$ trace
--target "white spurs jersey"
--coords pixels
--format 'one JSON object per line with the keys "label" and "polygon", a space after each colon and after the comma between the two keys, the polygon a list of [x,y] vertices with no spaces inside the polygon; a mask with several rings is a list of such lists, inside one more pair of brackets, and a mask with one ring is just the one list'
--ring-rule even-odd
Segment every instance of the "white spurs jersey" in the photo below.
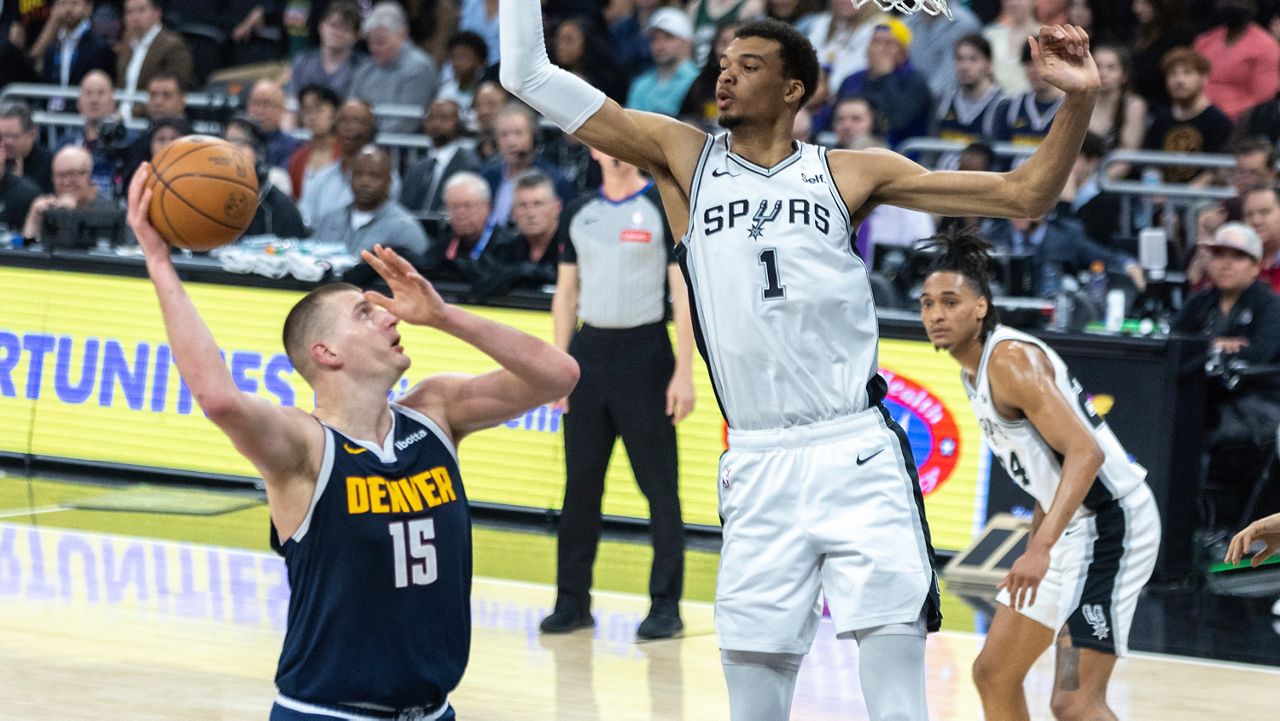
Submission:
{"label": "white spurs jersey", "polygon": [[727,133],[707,139],[694,174],[690,194],[688,230],[677,253],[688,284],[699,347],[706,360],[721,409],[731,428],[742,430],[774,429],[823,421],[859,413],[883,398],[883,382],[877,375],[878,327],[867,270],[853,248],[850,215],[838,193],[822,147],[800,143],[793,154],[766,170],[731,152]]}
{"label": "white spurs jersey", "polygon": [[987,442],[1010,478],[1033,497],[1043,509],[1049,509],[1060,482],[1062,456],[1050,446],[1027,419],[1012,421],[1001,416],[993,405],[987,362],[994,348],[1002,342],[1015,340],[1036,346],[1044,352],[1053,366],[1055,384],[1081,421],[1091,430],[1104,456],[1104,461],[1078,515],[1086,514],[1115,499],[1120,499],[1145,483],[1146,469],[1132,460],[1102,417],[1098,415],[1090,398],[1059,356],[1043,342],[1029,335],[999,324],[987,337],[978,371],[976,389],[962,370],[962,381]]}

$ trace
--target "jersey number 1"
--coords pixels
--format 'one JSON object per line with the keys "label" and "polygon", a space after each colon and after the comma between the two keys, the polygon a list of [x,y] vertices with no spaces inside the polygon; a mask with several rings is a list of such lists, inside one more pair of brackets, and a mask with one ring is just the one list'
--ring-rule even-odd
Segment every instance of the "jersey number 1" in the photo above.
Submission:
{"label": "jersey number 1", "polygon": [[434,520],[429,518],[389,523],[389,532],[393,539],[395,583],[397,588],[407,588],[410,584],[410,578],[413,585],[429,585],[438,578],[437,556],[434,544],[429,542],[434,538]]}
{"label": "jersey number 1", "polygon": [[759,263],[764,266],[765,272],[766,285],[762,292],[763,300],[773,300],[785,298],[787,288],[781,284],[778,266],[776,249],[767,248],[759,252]]}

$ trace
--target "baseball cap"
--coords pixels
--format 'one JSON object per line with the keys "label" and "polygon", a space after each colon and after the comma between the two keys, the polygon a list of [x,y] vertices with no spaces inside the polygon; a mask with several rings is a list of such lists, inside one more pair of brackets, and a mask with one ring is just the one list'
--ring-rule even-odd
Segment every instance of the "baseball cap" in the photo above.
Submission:
{"label": "baseball cap", "polygon": [[888,31],[904,48],[909,47],[912,39],[912,32],[902,21],[895,18],[887,18],[876,24],[875,29],[878,30],[883,29]]}
{"label": "baseball cap", "polygon": [[645,30],[647,35],[656,30],[660,30],[682,40],[692,41],[694,36],[694,30],[687,14],[682,10],[672,7],[664,7],[655,11],[652,15],[649,23]]}
{"label": "baseball cap", "polygon": [[1245,254],[1257,261],[1261,261],[1263,250],[1262,243],[1256,232],[1248,225],[1238,222],[1232,222],[1224,224],[1218,228],[1211,239],[1203,241],[1199,244],[1208,247],[1219,247],[1232,249]]}

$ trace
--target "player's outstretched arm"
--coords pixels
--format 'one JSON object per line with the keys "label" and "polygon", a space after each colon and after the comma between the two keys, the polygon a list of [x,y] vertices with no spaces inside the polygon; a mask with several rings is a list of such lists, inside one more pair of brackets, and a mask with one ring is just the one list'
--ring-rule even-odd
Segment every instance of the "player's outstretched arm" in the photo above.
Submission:
{"label": "player's outstretched arm", "polygon": [[500,79],[504,87],[557,125],[589,146],[656,174],[670,173],[683,184],[691,177],[706,135],[689,125],[661,115],[624,109],[584,80],[550,63],[545,46],[540,1],[536,0],[500,0],[499,10],[501,57]]}
{"label": "player's outstretched arm", "polygon": [[[169,248],[147,219],[152,193],[144,187],[151,172],[149,164],[144,164],[135,174],[129,189],[128,220],[143,250],[149,275],[157,293],[170,345],[181,376],[206,416],[222,430],[264,476],[272,502],[272,510],[283,536],[288,530],[275,499],[293,480],[314,478],[313,459],[317,459],[323,439],[319,425],[300,410],[275,406],[262,398],[242,392],[236,387],[210,331],[187,294],[171,262]],[[309,501],[309,495],[304,487],[297,494]]]}
{"label": "player's outstretched arm", "polygon": [[1079,418],[1054,381],[1054,370],[1047,356],[1034,345],[1013,341],[999,344],[988,361],[988,371],[994,399],[998,405],[1019,410],[1050,446],[1063,456],[1061,478],[1055,497],[1043,515],[1023,557],[1018,560],[1002,583],[1009,591],[1016,609],[1033,602],[1038,585],[1048,570],[1050,550],[1060,537],[1084,500],[1104,460],[1104,455],[1090,431]]}
{"label": "player's outstretched arm", "polygon": [[378,245],[372,253],[365,251],[361,255],[386,281],[393,295],[389,298],[375,292],[365,292],[369,301],[381,306],[405,322],[431,327],[451,335],[477,348],[503,366],[499,370],[476,376],[447,374],[434,376],[421,382],[403,398],[402,402],[423,412],[443,425],[456,443],[471,432],[496,425],[538,406],[567,396],[577,383],[579,371],[576,361],[567,354],[539,339],[510,327],[475,315],[445,302],[428,282],[411,265],[392,250]]}
{"label": "player's outstretched arm", "polygon": [[1098,73],[1089,49],[1089,36],[1077,26],[1044,26],[1038,39],[1029,37],[1033,59],[1043,79],[1067,94],[1043,143],[1023,165],[1006,173],[945,171],[930,172],[914,162],[890,151],[863,151],[861,159],[848,151],[831,153],[832,171],[842,180],[863,172],[871,181],[870,200],[942,215],[1036,218],[1048,212],[1056,202],[1070,174],[1089,123],[1099,85]]}

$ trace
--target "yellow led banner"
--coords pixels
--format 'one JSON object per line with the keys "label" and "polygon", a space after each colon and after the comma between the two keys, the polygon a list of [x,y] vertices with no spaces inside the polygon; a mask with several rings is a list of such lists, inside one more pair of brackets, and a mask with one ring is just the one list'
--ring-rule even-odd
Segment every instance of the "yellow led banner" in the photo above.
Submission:
{"label": "yellow led banner", "polygon": [[[203,417],[177,375],[151,285],[143,279],[0,268],[0,451],[250,477],[256,474],[219,431]],[[936,546],[955,550],[968,546],[981,512],[979,440],[953,361],[923,342],[884,340],[880,356],[890,388],[886,406],[907,431],[920,470]],[[280,334],[284,316],[301,293],[192,283],[187,290],[218,341],[238,387],[280,404],[312,408],[311,392],[282,354]],[[560,508],[563,491],[563,448],[559,414],[544,406],[498,427],[469,437],[460,447],[465,486],[472,500],[543,509]],[[705,369],[696,361],[697,410],[679,427],[681,496],[686,522],[717,525],[715,481],[719,456],[724,447],[724,429]],[[401,326],[405,347],[415,362],[396,392],[429,375],[446,371],[484,372],[495,364],[472,347],[432,330]],[[648,507],[633,481],[626,455],[619,442],[608,475],[604,507],[606,514],[644,518]],[[472,311],[547,339],[551,337],[551,317],[545,312],[472,307]]]}

